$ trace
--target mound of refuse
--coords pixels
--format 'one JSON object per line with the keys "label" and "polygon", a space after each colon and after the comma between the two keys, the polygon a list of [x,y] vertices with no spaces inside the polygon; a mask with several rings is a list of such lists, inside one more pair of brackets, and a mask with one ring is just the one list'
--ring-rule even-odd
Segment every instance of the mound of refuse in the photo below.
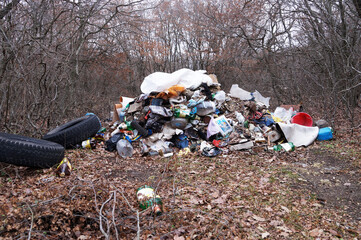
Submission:
{"label": "mound of refuse", "polygon": [[223,90],[215,75],[209,75],[204,71],[193,71],[189,69],[182,69],[172,73],[155,72],[146,77],[141,86],[142,94],[135,98],[125,97],[120,97],[120,103],[115,104],[112,114],[111,132],[106,138],[106,151],[117,151],[121,157],[131,157],[135,151],[144,156],[162,156],[183,155],[193,151],[205,156],[212,157],[232,151],[250,151],[255,148],[274,151],[291,151],[300,146],[308,146],[316,140],[328,140],[332,138],[332,130],[325,121],[321,121],[323,126],[316,126],[311,116],[304,112],[301,105],[286,105],[277,107],[272,113],[269,109],[269,102],[270,98],[264,97],[257,91],[249,92],[233,84],[228,94]]}

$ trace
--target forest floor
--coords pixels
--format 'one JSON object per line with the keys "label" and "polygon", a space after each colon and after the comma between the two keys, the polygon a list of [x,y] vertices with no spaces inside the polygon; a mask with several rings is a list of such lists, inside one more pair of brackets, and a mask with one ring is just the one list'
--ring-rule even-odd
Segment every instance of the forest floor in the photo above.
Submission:
{"label": "forest floor", "polygon": [[[258,148],[251,152],[232,152],[212,158],[204,157],[197,153],[168,158],[154,157],[141,157],[137,152],[132,158],[122,159],[117,154],[108,152],[100,147],[94,150],[73,150],[65,151],[73,166],[73,171],[70,176],[63,178],[56,176],[53,169],[39,170],[0,164],[0,236],[4,239],[53,239],[95,239],[99,238],[120,239],[211,239],[361,239],[361,149],[360,134],[352,138],[336,135],[332,141],[316,142],[307,148],[297,148],[295,152],[279,153]],[[138,206],[136,198],[136,189],[143,185],[149,185],[154,187],[163,200],[164,212],[161,216],[153,216],[149,210],[141,211]]]}

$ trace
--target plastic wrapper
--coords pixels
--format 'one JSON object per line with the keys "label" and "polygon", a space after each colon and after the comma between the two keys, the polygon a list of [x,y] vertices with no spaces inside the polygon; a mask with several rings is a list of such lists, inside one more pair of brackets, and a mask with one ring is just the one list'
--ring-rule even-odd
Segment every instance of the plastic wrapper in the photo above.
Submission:
{"label": "plastic wrapper", "polygon": [[248,100],[252,99],[252,96],[250,92],[244,90],[237,85],[239,84],[233,84],[231,87],[230,92],[230,96],[232,97],[239,98],[241,100]]}

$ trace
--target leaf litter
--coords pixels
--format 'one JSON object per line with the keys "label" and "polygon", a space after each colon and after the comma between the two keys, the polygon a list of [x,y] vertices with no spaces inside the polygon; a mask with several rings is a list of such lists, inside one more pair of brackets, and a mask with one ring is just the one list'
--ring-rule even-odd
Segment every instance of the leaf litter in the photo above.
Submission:
{"label": "leaf litter", "polygon": [[[53,169],[37,170],[1,164],[1,179],[0,208],[2,225],[0,235],[5,239],[30,237],[37,239],[94,239],[98,238],[123,239],[169,239],[301,239],[319,238],[321,239],[358,238],[361,230],[357,220],[353,218],[343,209],[331,208],[320,201],[312,189],[301,187],[304,182],[298,179],[304,177],[296,167],[300,160],[300,155],[311,154],[317,147],[315,146],[289,153],[277,154],[266,151],[254,155],[247,152],[233,152],[213,158],[204,157],[194,152],[182,157],[174,156],[170,158],[152,157],[142,157],[138,154],[126,159],[119,158],[116,153],[110,153],[100,147],[92,151],[81,149],[68,151],[66,155],[73,165],[73,172],[66,178],[58,178]],[[164,206],[164,215],[155,217],[148,210],[142,211],[138,208],[136,197],[136,188],[145,184],[153,187],[162,198]]]}

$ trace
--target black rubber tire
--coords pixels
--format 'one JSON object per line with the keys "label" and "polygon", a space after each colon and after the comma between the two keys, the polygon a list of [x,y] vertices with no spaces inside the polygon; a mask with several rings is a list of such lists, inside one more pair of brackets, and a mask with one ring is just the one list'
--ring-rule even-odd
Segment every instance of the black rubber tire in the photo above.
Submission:
{"label": "black rubber tire", "polygon": [[0,161],[3,162],[15,165],[22,166],[40,168],[49,168],[60,162],[63,158],[65,149],[59,144],[39,139],[31,138],[19,135],[10,134],[4,133],[0,133]]}
{"label": "black rubber tire", "polygon": [[99,119],[96,115],[87,115],[73,120],[55,128],[43,136],[43,139],[46,140],[58,143],[66,148],[66,149],[75,147],[76,144],[80,144],[83,141],[93,136],[100,130],[101,126]]}

